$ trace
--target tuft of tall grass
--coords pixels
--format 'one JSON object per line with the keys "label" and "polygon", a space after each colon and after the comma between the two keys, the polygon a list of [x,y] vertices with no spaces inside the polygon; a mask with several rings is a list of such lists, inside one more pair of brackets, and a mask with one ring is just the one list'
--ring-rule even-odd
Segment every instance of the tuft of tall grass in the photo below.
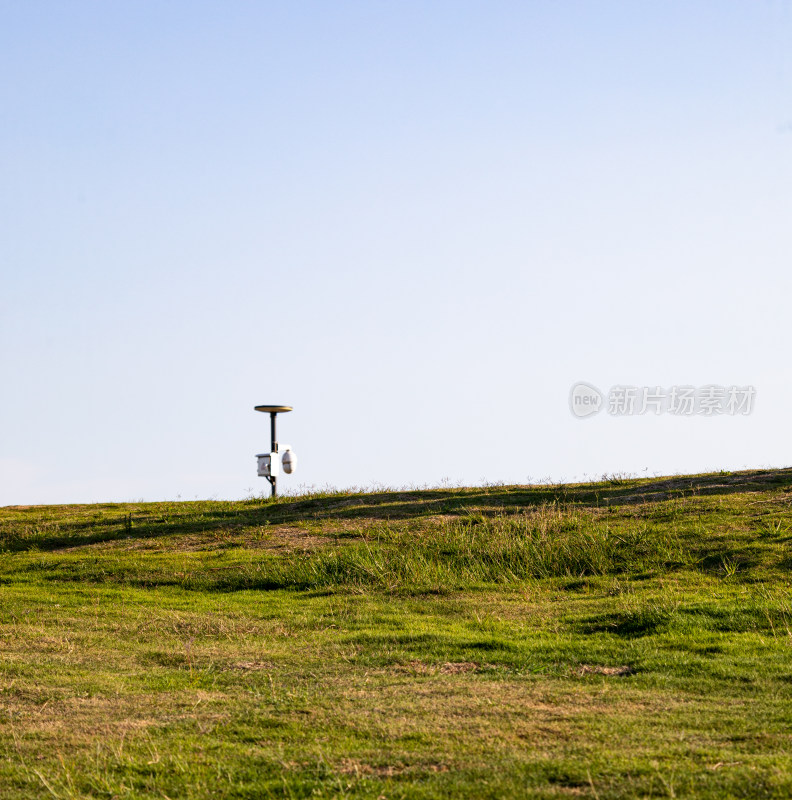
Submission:
{"label": "tuft of tall grass", "polygon": [[532,578],[573,577],[645,572],[688,564],[688,552],[673,532],[642,523],[618,530],[580,510],[567,511],[549,505],[523,515],[489,517],[478,515],[432,522],[422,529],[396,529],[384,524],[367,532],[362,538],[347,546],[267,557],[220,575],[194,574],[190,580],[198,588],[290,588],[313,589],[340,587],[378,588],[393,591],[457,589],[480,584],[505,584]]}

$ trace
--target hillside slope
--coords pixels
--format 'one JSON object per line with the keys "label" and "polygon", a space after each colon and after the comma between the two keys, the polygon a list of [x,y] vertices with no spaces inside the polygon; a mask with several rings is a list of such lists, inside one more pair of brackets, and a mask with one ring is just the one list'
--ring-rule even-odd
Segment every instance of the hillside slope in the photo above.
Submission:
{"label": "hillside slope", "polygon": [[4,797],[566,797],[789,797],[792,793],[792,469],[582,484],[331,494],[239,502],[145,503],[0,508],[0,795]]}

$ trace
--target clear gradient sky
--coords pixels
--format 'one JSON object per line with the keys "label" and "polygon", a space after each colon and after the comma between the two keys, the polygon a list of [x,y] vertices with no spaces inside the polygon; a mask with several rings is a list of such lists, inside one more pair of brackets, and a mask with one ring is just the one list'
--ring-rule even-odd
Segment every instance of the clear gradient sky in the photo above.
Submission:
{"label": "clear gradient sky", "polygon": [[[279,429],[300,455],[300,470],[282,488],[505,483],[596,477],[610,471],[656,474],[792,464],[792,324],[792,3],[775,1],[424,2],[265,2],[0,0],[0,375],[0,505],[149,499],[238,498],[266,491],[252,457],[268,445],[267,417],[252,411],[256,403],[292,404]],[[597,385],[751,384],[758,390],[754,414],[737,417],[573,417],[567,404],[570,386],[581,379]]]}

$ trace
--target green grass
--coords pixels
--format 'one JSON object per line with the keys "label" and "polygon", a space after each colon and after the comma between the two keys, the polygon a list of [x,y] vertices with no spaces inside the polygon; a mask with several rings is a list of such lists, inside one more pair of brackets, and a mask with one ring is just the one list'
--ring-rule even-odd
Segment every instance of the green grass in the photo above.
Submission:
{"label": "green grass", "polygon": [[233,798],[790,797],[792,787],[792,469],[639,480],[617,477],[595,484],[387,492],[342,492],[239,502],[150,503],[0,509],[0,798]]}

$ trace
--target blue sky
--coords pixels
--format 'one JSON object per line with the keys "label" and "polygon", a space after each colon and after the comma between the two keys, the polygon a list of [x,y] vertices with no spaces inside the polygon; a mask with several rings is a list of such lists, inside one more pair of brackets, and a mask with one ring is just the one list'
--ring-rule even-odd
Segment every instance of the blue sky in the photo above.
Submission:
{"label": "blue sky", "polygon": [[[300,455],[300,470],[282,488],[536,481],[596,477],[606,472],[653,474],[788,464],[790,254],[792,246],[792,6],[779,2],[135,2],[31,2],[0,2],[0,368],[0,504],[249,496],[266,490],[252,457],[268,444],[267,420],[252,405],[270,402],[294,405],[279,429]],[[597,385],[752,384],[758,400],[751,416],[683,419],[666,416],[573,418],[567,396],[576,380]]]}

